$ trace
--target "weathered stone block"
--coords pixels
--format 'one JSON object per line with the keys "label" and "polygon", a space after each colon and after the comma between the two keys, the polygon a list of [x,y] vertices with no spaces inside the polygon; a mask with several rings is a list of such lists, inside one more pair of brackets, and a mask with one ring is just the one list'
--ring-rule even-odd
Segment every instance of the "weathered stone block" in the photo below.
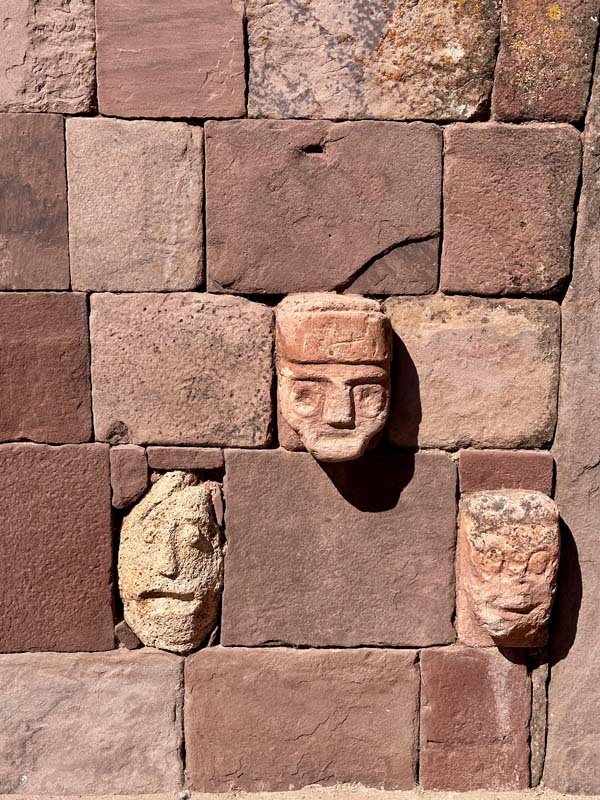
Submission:
{"label": "weathered stone block", "polygon": [[490,295],[505,294],[549,294],[559,289],[570,275],[571,237],[575,196],[580,168],[580,134],[570,125],[547,125],[534,123],[524,126],[483,123],[475,125],[456,125],[447,129],[445,135],[444,216],[444,238],[441,273],[442,291]]}
{"label": "weathered stone block", "polygon": [[52,443],[83,442],[89,439],[92,432],[91,425],[88,328],[86,302],[84,294],[34,293],[0,293],[0,359],[2,378],[0,382],[0,441],[23,439]]}
{"label": "weathered stone block", "polygon": [[125,508],[137,500],[145,491],[148,485],[148,465],[145,450],[135,445],[124,445],[111,448],[110,453],[111,484],[112,490],[112,502],[113,506],[120,509]]}
{"label": "weathered stone block", "polygon": [[0,656],[0,751],[3,755],[0,771],[0,792],[8,794],[44,795],[121,794],[176,792],[182,781],[181,747],[182,741],[181,725],[183,684],[183,663],[177,656],[143,651],[133,652],[121,651],[108,654],[25,654]]}
{"label": "weathered stone block", "polygon": [[247,8],[250,64],[249,87],[249,111],[251,116],[279,117],[425,119],[469,119],[486,107],[492,83],[499,26],[499,9],[495,0],[464,0],[442,4],[435,0],[344,0],[333,4],[327,0],[318,0],[309,4],[295,0],[274,3],[267,0],[251,0]]}
{"label": "weathered stone block", "polygon": [[542,492],[551,496],[553,485],[554,460],[550,451],[513,451],[468,449],[461,451],[459,463],[460,485],[462,494],[485,490],[508,489],[524,489]]}
{"label": "weathered stone block", "polygon": [[72,651],[109,649],[113,648],[112,577],[112,543],[108,449],[104,444],[66,445],[58,448],[27,443],[0,445],[0,471],[3,476],[0,492],[0,504],[2,508],[2,559],[0,566],[3,612],[0,618],[0,652],[43,650]]}
{"label": "weathered stone block", "polygon": [[206,791],[250,790],[286,790],[314,784],[358,783],[369,786],[409,789],[415,781],[419,677],[415,651],[357,650],[311,650],[224,648],[208,648],[187,659],[185,714],[187,770],[191,789]]}
{"label": "weathered stone block", "polygon": [[2,187],[2,205],[0,209],[0,289],[69,289],[69,264],[67,210],[63,120],[59,115],[32,114],[0,114],[0,140],[4,154],[0,166],[0,183]]}
{"label": "weathered stone block", "polygon": [[[370,293],[415,291],[430,291],[437,281],[437,244],[439,240],[441,191],[441,132],[437,126],[418,123],[403,125],[380,122],[334,123],[330,122],[246,120],[226,122],[209,122],[206,126],[206,168],[208,275],[209,288],[216,291],[281,293],[341,289]],[[415,268],[422,283],[415,287]],[[369,276],[373,268],[375,276],[371,284]]]}
{"label": "weathered stone block", "polygon": [[152,469],[159,470],[211,470],[224,469],[224,458],[223,451],[217,448],[169,447],[154,446],[147,449],[148,464]]}
{"label": "weathered stone block", "polygon": [[73,286],[77,290],[114,291],[139,291],[195,289],[202,280],[202,176],[203,146],[201,129],[177,122],[128,121],[98,118],[79,118],[67,121],[67,141],[71,270]]}
{"label": "weathered stone block", "polygon": [[527,788],[529,784],[529,719],[531,707],[531,687],[525,664],[512,663],[496,650],[457,648],[424,650],[421,655],[420,783],[423,788],[462,791],[474,789],[506,790]]}
{"label": "weathered stone block", "polygon": [[93,0],[4,0],[0,13],[0,111],[44,111],[72,114],[90,111],[93,107],[95,88],[95,29]]}
{"label": "weathered stone block", "polygon": [[98,63],[98,95],[101,114],[128,117],[236,117],[245,114],[245,84],[243,18],[243,3],[239,0],[172,0],[168,3],[136,3],[131,0],[96,0]]}
{"label": "weathered stone block", "polygon": [[388,433],[393,444],[404,447],[483,447],[498,448],[543,447],[551,440],[555,425],[560,347],[560,312],[558,304],[549,301],[505,300],[435,296],[427,299],[391,298],[385,305],[397,337],[395,344],[395,373]]}
{"label": "weathered stone block", "polygon": [[279,451],[268,452],[227,451],[225,485],[227,546],[221,636],[224,645],[261,645],[274,642],[316,646],[350,646],[365,645],[422,646],[453,641],[455,504],[456,473],[453,463],[445,454],[370,454],[356,461],[322,466],[308,454]]}
{"label": "weathered stone block", "polygon": [[273,312],[269,308],[243,299],[190,293],[140,294],[95,294],[91,301],[93,400],[97,439],[114,442],[260,447],[269,444],[271,425],[272,343]]}

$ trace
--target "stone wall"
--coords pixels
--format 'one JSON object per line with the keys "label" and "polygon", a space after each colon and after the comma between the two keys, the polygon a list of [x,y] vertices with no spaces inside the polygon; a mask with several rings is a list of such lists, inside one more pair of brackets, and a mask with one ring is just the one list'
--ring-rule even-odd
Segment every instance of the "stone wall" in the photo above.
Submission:
{"label": "stone wall", "polygon": [[[168,0],[6,0],[0,9],[0,674],[0,793],[61,795],[284,789],[345,782],[392,789],[522,789],[542,783],[556,790],[600,793],[600,562],[597,551],[600,510],[600,76],[592,86],[600,0]],[[287,409],[288,382],[344,386],[343,399],[320,398],[324,429],[296,424]],[[335,449],[357,424],[360,405],[367,433],[356,451]],[[305,418],[315,414],[314,395],[293,397]],[[498,566],[488,560],[493,537],[506,543]],[[469,556],[484,542],[488,548],[478,573]],[[554,496],[561,516],[560,568],[558,549]],[[319,374],[306,381],[307,362],[319,362]]]}

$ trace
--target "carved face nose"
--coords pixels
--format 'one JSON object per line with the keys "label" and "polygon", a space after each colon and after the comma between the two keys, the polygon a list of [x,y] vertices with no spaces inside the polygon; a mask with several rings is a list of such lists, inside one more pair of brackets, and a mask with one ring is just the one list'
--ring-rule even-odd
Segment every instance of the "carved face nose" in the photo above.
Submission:
{"label": "carved face nose", "polygon": [[323,410],[323,418],[325,422],[333,427],[342,429],[353,427],[354,419],[354,408],[352,392],[352,387],[343,384],[329,383],[327,387]]}
{"label": "carved face nose", "polygon": [[175,578],[179,573],[179,567],[176,549],[173,542],[167,539],[157,548],[156,557],[156,562],[158,571],[161,576],[169,578]]}

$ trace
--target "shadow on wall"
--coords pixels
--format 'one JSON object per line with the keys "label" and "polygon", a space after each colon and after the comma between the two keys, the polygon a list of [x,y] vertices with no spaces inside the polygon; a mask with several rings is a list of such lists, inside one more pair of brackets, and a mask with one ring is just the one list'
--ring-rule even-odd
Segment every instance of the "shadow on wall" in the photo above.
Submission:
{"label": "shadow on wall", "polygon": [[561,555],[557,581],[557,591],[550,631],[550,665],[554,665],[566,657],[572,646],[575,639],[582,596],[582,580],[577,547],[571,531],[565,522],[561,518]]}
{"label": "shadow on wall", "polygon": [[398,335],[393,333],[393,359],[391,367],[392,385],[392,404],[388,424],[394,429],[394,437],[403,447],[418,450],[419,431],[422,415],[419,378],[416,367],[405,345]]}

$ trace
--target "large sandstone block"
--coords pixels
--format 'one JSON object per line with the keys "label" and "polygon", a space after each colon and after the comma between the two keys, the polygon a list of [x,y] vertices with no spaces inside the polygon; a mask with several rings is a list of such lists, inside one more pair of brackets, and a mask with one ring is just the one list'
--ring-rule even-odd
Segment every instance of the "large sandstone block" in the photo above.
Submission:
{"label": "large sandstone block", "polygon": [[89,374],[89,342],[86,301],[84,294],[36,293],[0,293],[0,359],[2,378],[0,382],[0,441],[24,439],[53,443],[84,442],[91,437],[90,381]]}
{"label": "large sandstone block", "polygon": [[274,642],[316,646],[346,646],[369,645],[422,646],[453,641],[455,505],[456,474],[454,465],[445,454],[370,454],[357,461],[321,466],[309,454],[280,451],[268,452],[227,451],[225,485],[227,548],[221,636],[224,645],[261,645]]}
{"label": "large sandstone block", "polygon": [[4,0],[0,9],[0,111],[45,111],[71,114],[89,111],[93,109],[95,88],[95,29],[93,0]]}
{"label": "large sandstone block", "polygon": [[292,0],[274,3],[267,0],[251,0],[247,8],[250,64],[249,85],[249,111],[251,116],[279,117],[425,119],[469,119],[485,108],[491,88],[499,28],[499,9],[495,0],[465,0],[443,3],[433,0],[345,0],[335,3],[325,0],[308,3]]}
{"label": "large sandstone block", "polygon": [[37,795],[123,794],[176,792],[181,785],[183,663],[178,657],[147,651],[130,652],[121,650],[110,654],[28,654],[0,656],[0,752],[3,756],[0,768],[0,792]]}
{"label": "large sandstone block", "polygon": [[468,449],[460,452],[459,469],[461,494],[484,490],[511,489],[528,489],[551,495],[553,487],[554,461],[552,454],[548,451],[514,451]]}
{"label": "large sandstone block", "polygon": [[561,0],[557,2],[540,2],[536,0],[503,0],[500,44],[493,91],[493,110],[496,118],[516,121],[529,119],[570,121],[577,122],[583,116],[588,98],[598,20],[598,0]]}
{"label": "large sandstone block", "polygon": [[415,782],[419,674],[415,651],[365,650],[310,650],[225,648],[217,647],[203,650],[186,660],[185,728],[187,768],[190,788],[203,791],[260,790],[288,790],[312,784],[358,783],[368,786],[409,789]]}
{"label": "large sandstone block", "polygon": [[580,171],[580,135],[573,126],[534,124],[515,126],[492,123],[457,125],[447,129],[445,135],[444,212],[444,241],[441,272],[442,291],[490,295],[507,294],[547,294],[557,291],[569,276],[571,256],[571,231],[573,220],[575,195]]}
{"label": "large sandstone block", "polygon": [[0,490],[0,505],[2,509],[2,559],[0,563],[0,583],[2,587],[2,613],[0,617],[0,652],[36,650],[74,651],[111,649],[113,644],[112,579],[112,543],[108,447],[100,444],[66,445],[58,448],[27,443],[0,445],[0,472],[3,478]]}
{"label": "large sandstone block", "polygon": [[392,395],[393,401],[388,428],[389,437],[394,444],[404,447],[462,447],[466,446],[500,448],[543,447],[551,440],[555,424],[560,346],[560,310],[558,304],[549,301],[505,300],[435,296],[427,299],[390,298],[385,305],[397,337],[395,344],[395,378]]}
{"label": "large sandstone block", "polygon": [[[403,125],[380,122],[334,123],[330,122],[249,120],[206,124],[207,247],[209,288],[218,291],[282,293],[346,288],[367,293],[431,292],[436,286],[441,194],[441,133],[439,127],[422,123]],[[375,267],[373,282],[368,276]]]}
{"label": "large sandstone block", "polygon": [[528,788],[529,783],[529,721],[531,709],[531,687],[525,664],[511,663],[502,653],[493,650],[458,648],[424,650],[421,655],[420,785],[426,789],[465,791],[478,789],[503,790]]}
{"label": "large sandstone block", "polygon": [[74,289],[102,291],[142,291],[195,289],[202,280],[202,181],[203,145],[201,129],[177,122],[128,121],[98,118],[80,118],[67,121],[67,143],[71,272]]}
{"label": "large sandstone block", "polygon": [[243,8],[242,0],[171,0],[167,3],[137,3],[132,0],[96,0],[96,13],[98,32],[98,89],[99,107],[102,114],[126,117],[237,117],[245,114],[245,86]]}
{"label": "large sandstone block", "polygon": [[269,445],[271,426],[272,342],[273,313],[268,307],[239,298],[190,293],[140,294],[94,294],[91,301],[92,370],[95,428],[97,439],[113,442],[259,447]]}
{"label": "large sandstone block", "polygon": [[68,289],[70,284],[67,212],[67,190],[66,186],[63,119],[55,114],[0,114],[0,139],[4,156],[0,163],[0,183],[2,187],[2,204],[0,208],[0,290],[13,289]]}

